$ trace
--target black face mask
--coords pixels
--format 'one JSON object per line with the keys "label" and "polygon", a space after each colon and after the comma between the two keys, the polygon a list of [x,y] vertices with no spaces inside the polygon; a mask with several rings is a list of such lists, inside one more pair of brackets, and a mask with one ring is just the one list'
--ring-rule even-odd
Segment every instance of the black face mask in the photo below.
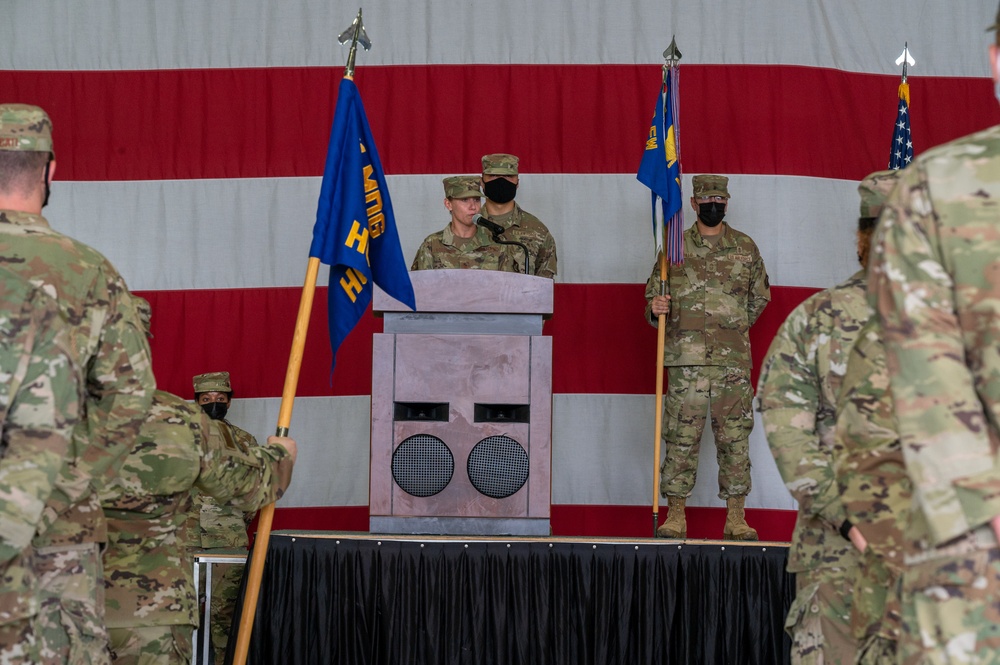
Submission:
{"label": "black face mask", "polygon": [[221,402],[210,402],[202,405],[201,406],[204,412],[213,420],[223,420],[228,412],[228,404]]}
{"label": "black face mask", "polygon": [[490,200],[496,203],[503,204],[512,201],[515,197],[517,188],[516,184],[509,181],[505,178],[500,177],[484,183],[484,194]]}
{"label": "black face mask", "polygon": [[698,216],[702,223],[711,228],[716,226],[722,222],[725,215],[725,203],[710,202],[699,204],[699,211]]}
{"label": "black face mask", "polygon": [[42,208],[46,207],[49,201],[50,194],[49,175],[50,165],[52,161],[50,158],[45,167],[44,176],[43,174],[45,192],[44,199],[42,204]]}

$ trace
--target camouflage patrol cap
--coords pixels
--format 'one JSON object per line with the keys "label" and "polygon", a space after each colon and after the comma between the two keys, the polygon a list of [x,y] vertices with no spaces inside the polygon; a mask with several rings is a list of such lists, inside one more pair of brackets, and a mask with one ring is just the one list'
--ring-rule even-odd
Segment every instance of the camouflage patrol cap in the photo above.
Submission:
{"label": "camouflage patrol cap", "polygon": [[695,175],[692,180],[693,196],[697,198],[715,196],[722,196],[730,198],[727,186],[728,184],[728,177],[719,175],[709,174]]}
{"label": "camouflage patrol cap", "polygon": [[481,179],[477,176],[455,176],[443,179],[444,190],[446,198],[453,199],[482,198],[483,194],[480,188]]}
{"label": "camouflage patrol cap", "polygon": [[230,380],[230,376],[228,372],[213,372],[198,375],[193,378],[194,393],[215,392],[222,392],[231,393],[232,391]]}
{"label": "camouflage patrol cap", "polygon": [[52,134],[52,123],[45,111],[39,107],[25,104],[9,103],[0,105],[0,150],[13,151],[24,151],[49,152],[54,157]]}
{"label": "camouflage patrol cap", "polygon": [[490,154],[482,156],[482,173],[485,175],[518,175],[518,170],[519,158],[515,155],[500,153]]}
{"label": "camouflage patrol cap", "polygon": [[1000,7],[998,7],[998,12],[994,23],[987,27],[986,30],[987,32],[992,31],[998,31],[1000,28]]}
{"label": "camouflage patrol cap", "polygon": [[862,180],[858,187],[861,200],[860,205],[860,218],[866,218],[878,217],[885,201],[895,186],[898,178],[899,170],[881,170],[870,174]]}

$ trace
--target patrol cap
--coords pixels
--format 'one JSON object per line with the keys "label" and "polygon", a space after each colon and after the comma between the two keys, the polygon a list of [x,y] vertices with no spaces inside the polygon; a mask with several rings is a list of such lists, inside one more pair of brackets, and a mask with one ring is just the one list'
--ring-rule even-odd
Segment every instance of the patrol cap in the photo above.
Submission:
{"label": "patrol cap", "polygon": [[194,393],[215,392],[221,392],[232,393],[229,372],[213,372],[197,375],[193,379]]}
{"label": "patrol cap", "polygon": [[443,179],[445,197],[451,199],[482,198],[483,194],[480,188],[480,178],[477,176],[454,176]]}
{"label": "patrol cap", "polygon": [[11,103],[0,104],[0,150],[13,151],[49,152],[54,158],[52,135],[52,123],[45,111],[39,107],[25,104]]}
{"label": "patrol cap", "polygon": [[994,23],[987,27],[986,31],[997,31],[1000,27],[1000,8],[998,8],[998,12]]}
{"label": "patrol cap", "polygon": [[859,183],[858,190],[860,197],[860,218],[871,218],[878,217],[885,201],[895,186],[898,178],[899,170],[882,170],[874,172],[867,176]]}
{"label": "patrol cap", "polygon": [[518,170],[519,158],[515,155],[499,153],[484,155],[482,158],[482,173],[485,175],[518,175]]}
{"label": "patrol cap", "polygon": [[696,198],[715,196],[722,196],[730,198],[727,186],[728,184],[728,177],[720,175],[709,174],[695,175],[692,180],[693,196]]}

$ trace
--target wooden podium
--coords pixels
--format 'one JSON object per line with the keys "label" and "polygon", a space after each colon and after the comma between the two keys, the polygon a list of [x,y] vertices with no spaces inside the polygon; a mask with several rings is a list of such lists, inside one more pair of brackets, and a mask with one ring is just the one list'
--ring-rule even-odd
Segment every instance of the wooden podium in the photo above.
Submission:
{"label": "wooden podium", "polygon": [[410,272],[418,310],[414,312],[376,288],[373,301],[374,314],[384,317],[384,334],[374,334],[371,419],[370,530],[374,533],[475,535],[550,535],[551,494],[551,338],[542,336],[542,323],[553,312],[553,283],[550,279],[513,273],[481,270],[429,270]]}

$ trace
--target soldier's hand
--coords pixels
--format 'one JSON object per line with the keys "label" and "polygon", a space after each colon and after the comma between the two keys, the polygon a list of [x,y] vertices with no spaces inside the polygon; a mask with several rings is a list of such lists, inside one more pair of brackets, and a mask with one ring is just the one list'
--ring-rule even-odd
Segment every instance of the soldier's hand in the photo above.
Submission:
{"label": "soldier's hand", "polygon": [[859,552],[863,553],[867,548],[867,540],[856,526],[852,526],[848,533],[848,537]]}
{"label": "soldier's hand", "polygon": [[655,316],[665,315],[669,313],[671,296],[669,295],[659,295],[653,297],[651,301],[651,313]]}
{"label": "soldier's hand", "polygon": [[291,460],[294,462],[297,457],[297,444],[295,440],[289,437],[281,437],[272,435],[268,437],[267,442],[270,445],[278,445],[284,448],[289,452]]}

